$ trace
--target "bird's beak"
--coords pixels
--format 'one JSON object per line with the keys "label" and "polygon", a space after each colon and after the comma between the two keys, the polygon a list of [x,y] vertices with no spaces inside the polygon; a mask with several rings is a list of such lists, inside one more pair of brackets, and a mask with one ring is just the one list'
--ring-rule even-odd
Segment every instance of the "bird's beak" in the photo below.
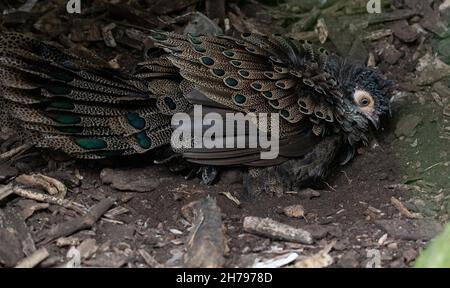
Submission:
{"label": "bird's beak", "polygon": [[378,115],[374,113],[372,114],[367,118],[371,121],[371,122],[377,131],[380,127],[380,120]]}

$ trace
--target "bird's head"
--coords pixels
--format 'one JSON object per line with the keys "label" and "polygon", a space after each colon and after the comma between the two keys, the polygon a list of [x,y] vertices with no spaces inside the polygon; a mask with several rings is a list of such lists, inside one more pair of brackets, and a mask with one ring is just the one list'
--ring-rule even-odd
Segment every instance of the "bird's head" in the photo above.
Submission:
{"label": "bird's head", "polygon": [[342,104],[338,106],[342,117],[342,129],[346,132],[348,141],[352,145],[360,141],[367,143],[367,131],[373,127],[376,129],[380,129],[380,118],[390,111],[388,96],[393,83],[384,79],[380,71],[376,69],[353,63],[344,60],[340,60],[338,65],[333,67],[334,72],[344,95]]}

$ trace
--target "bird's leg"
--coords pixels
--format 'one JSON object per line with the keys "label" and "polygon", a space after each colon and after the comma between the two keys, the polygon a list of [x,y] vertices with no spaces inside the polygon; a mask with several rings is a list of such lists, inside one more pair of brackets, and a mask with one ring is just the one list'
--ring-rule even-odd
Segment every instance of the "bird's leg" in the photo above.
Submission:
{"label": "bird's leg", "polygon": [[197,173],[201,178],[201,183],[206,185],[210,185],[212,184],[218,179],[219,173],[218,169],[215,166],[203,165],[198,169]]}
{"label": "bird's leg", "polygon": [[271,193],[276,195],[280,195],[287,191],[294,190],[298,190],[323,178],[329,170],[329,166],[333,161],[341,145],[341,138],[337,136],[329,136],[316,145],[311,151],[303,157],[289,160],[279,165],[265,168],[250,168],[244,177],[244,183],[250,196],[256,196],[262,193]]}

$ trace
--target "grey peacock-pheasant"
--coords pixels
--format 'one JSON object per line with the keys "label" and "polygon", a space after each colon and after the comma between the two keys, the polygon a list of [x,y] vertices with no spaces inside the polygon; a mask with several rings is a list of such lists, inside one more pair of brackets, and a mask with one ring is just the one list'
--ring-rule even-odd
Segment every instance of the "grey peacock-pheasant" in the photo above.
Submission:
{"label": "grey peacock-pheasant", "polygon": [[269,37],[247,33],[242,34],[240,39],[224,36],[181,35],[157,30],[149,36],[163,50],[160,57],[140,63],[132,76],[125,74],[20,34],[8,33],[0,36],[0,103],[4,122],[17,128],[25,138],[37,147],[63,151],[73,157],[91,159],[143,153],[161,146],[170,146],[172,132],[171,117],[178,112],[190,112],[195,104],[203,105],[203,110],[221,113],[234,112],[278,113],[280,117],[280,131],[279,156],[274,159],[260,159],[260,148],[186,149],[172,152],[188,161],[202,165],[238,165],[269,168],[251,168],[246,179],[255,182],[279,184],[288,189],[301,186],[308,181],[323,177],[332,163],[339,159],[344,162],[353,157],[354,147],[359,143],[366,143],[371,124],[378,128],[379,118],[389,110],[388,92],[389,84],[377,70],[352,63],[306,41],[299,41],[278,36]]}

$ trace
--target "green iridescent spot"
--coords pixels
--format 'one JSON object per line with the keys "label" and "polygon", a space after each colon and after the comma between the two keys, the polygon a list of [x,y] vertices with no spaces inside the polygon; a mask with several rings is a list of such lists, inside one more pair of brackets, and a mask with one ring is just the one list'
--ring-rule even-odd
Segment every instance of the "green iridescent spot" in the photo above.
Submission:
{"label": "green iridescent spot", "polygon": [[191,43],[196,44],[194,45],[198,45],[202,44],[202,42],[198,37],[191,37],[190,39]]}
{"label": "green iridescent spot", "polygon": [[235,66],[239,66],[243,63],[242,62],[237,60],[234,60],[230,61],[231,64]]}
{"label": "green iridescent spot", "polygon": [[168,37],[167,36],[163,34],[158,34],[160,33],[156,34],[156,33],[150,36],[155,40],[160,41],[164,41],[168,39]]}
{"label": "green iridescent spot", "polygon": [[76,140],[75,138],[75,143],[81,147],[88,150],[94,150],[103,149],[107,148],[107,143],[103,139],[91,138],[77,138]]}
{"label": "green iridescent spot", "polygon": [[49,117],[58,123],[63,124],[79,124],[81,121],[81,117],[77,115],[62,113],[47,113],[48,118]]}
{"label": "green iridescent spot", "polygon": [[177,105],[176,104],[173,100],[173,99],[169,97],[165,97],[164,100],[165,104],[169,107],[169,109],[173,110],[176,109]]}
{"label": "green iridescent spot", "polygon": [[75,106],[71,101],[63,100],[58,100],[54,101],[51,101],[48,105],[47,107],[50,108],[55,108],[60,109],[71,110],[75,108]]}
{"label": "green iridescent spot", "polygon": [[139,144],[143,149],[147,149],[151,148],[152,144],[152,142],[150,138],[146,135],[144,131],[137,134],[136,133],[136,138]]}
{"label": "green iridescent spot", "polygon": [[135,128],[139,130],[144,129],[146,124],[145,121],[138,113],[134,112],[128,112],[127,114],[127,118],[130,124]]}
{"label": "green iridescent spot", "polygon": [[241,104],[245,103],[246,101],[246,97],[244,95],[240,94],[236,94],[234,98],[236,102],[236,103]]}
{"label": "green iridescent spot", "polygon": [[51,85],[53,86],[48,86],[44,88],[51,94],[58,95],[67,95],[71,93],[72,91],[72,89],[68,86],[59,86]]}
{"label": "green iridescent spot", "polygon": [[227,51],[223,51],[223,54],[227,57],[231,57],[229,58],[234,57],[235,53],[233,51],[225,50]]}
{"label": "green iridescent spot", "polygon": [[220,77],[225,75],[225,71],[223,69],[215,68],[217,69],[212,69],[213,74]]}
{"label": "green iridescent spot", "polygon": [[289,111],[285,110],[281,110],[280,113],[283,117],[288,118],[290,114]]}
{"label": "green iridescent spot", "polygon": [[273,93],[270,91],[266,91],[261,93],[267,98],[272,98],[273,97]]}
{"label": "green iridescent spot", "polygon": [[194,50],[198,52],[202,53],[206,52],[206,49],[200,46],[194,46]]}
{"label": "green iridescent spot", "polygon": [[238,73],[243,77],[248,77],[250,74],[250,72],[246,70],[239,70]]}
{"label": "green iridescent spot", "polygon": [[251,87],[256,90],[258,90],[262,89],[262,85],[260,83],[256,82],[252,83],[251,82]]}
{"label": "green iridescent spot", "polygon": [[233,87],[237,86],[239,82],[235,79],[230,77],[228,78],[227,78],[224,80],[227,85]]}
{"label": "green iridescent spot", "polygon": [[279,101],[277,100],[270,100],[270,102],[274,107],[275,105],[275,107],[279,105]]}
{"label": "green iridescent spot", "polygon": [[212,58],[204,56],[205,57],[201,57],[200,60],[204,65],[210,66],[214,65],[215,61]]}

